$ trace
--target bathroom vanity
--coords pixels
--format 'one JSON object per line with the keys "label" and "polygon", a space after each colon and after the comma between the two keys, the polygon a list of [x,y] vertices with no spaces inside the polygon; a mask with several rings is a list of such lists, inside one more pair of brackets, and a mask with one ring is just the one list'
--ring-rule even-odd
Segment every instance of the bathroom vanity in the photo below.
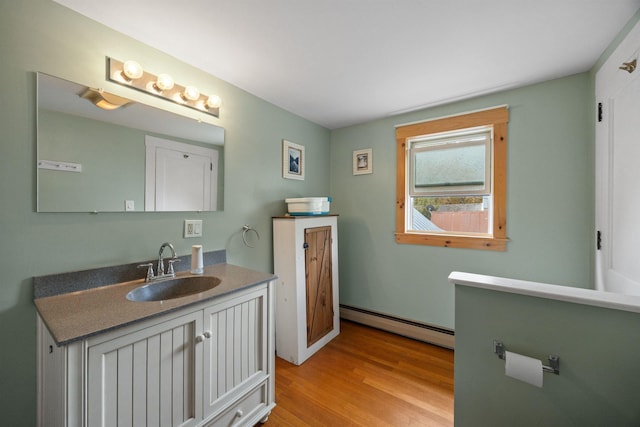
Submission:
{"label": "bathroom vanity", "polygon": [[[38,312],[38,402],[40,426],[132,426],[146,425],[199,426],[249,426],[265,421],[274,406],[274,332],[273,309],[275,276],[223,263],[205,267],[204,276],[218,279],[219,283],[210,290],[178,298],[143,302],[127,300],[127,293],[146,284],[143,279],[50,296],[36,297],[35,302]],[[187,272],[177,273],[178,279],[192,276]]]}

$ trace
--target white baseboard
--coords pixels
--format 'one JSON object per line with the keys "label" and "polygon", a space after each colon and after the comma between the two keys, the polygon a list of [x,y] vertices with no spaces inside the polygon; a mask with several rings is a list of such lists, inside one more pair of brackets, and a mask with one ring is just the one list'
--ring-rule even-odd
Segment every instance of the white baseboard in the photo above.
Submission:
{"label": "white baseboard", "polygon": [[446,328],[432,326],[427,324],[413,321],[350,306],[340,305],[340,317],[352,321],[414,339],[426,342],[446,348],[454,349],[455,340],[454,331]]}

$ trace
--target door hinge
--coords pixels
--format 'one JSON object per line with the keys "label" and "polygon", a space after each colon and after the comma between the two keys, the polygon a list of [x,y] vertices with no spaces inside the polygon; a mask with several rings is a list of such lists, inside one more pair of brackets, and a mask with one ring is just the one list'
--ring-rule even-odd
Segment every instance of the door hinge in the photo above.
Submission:
{"label": "door hinge", "polygon": [[210,163],[210,171],[214,170],[213,169],[213,165],[214,164]]}
{"label": "door hinge", "polygon": [[599,102],[597,108],[597,118],[598,122],[602,122],[603,118],[603,106],[602,102]]}
{"label": "door hinge", "polygon": [[601,250],[602,246],[602,233],[599,229],[597,232],[596,240],[596,244],[597,250]]}

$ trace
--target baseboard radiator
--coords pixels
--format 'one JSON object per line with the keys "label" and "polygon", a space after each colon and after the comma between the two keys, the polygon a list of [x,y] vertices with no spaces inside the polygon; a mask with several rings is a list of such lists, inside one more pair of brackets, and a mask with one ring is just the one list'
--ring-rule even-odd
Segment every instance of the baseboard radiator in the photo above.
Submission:
{"label": "baseboard radiator", "polygon": [[340,317],[344,319],[383,330],[400,335],[432,344],[447,348],[454,349],[454,343],[455,339],[453,330],[448,329],[385,314],[341,304],[340,307]]}

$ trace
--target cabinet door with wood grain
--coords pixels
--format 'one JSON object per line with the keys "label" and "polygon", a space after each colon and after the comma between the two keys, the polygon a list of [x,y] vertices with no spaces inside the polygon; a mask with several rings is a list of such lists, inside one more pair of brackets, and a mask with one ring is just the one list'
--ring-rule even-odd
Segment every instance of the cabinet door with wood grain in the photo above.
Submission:
{"label": "cabinet door with wood grain", "polygon": [[330,225],[305,229],[305,258],[306,292],[307,334],[307,348],[333,330],[333,310],[332,269],[332,239]]}

